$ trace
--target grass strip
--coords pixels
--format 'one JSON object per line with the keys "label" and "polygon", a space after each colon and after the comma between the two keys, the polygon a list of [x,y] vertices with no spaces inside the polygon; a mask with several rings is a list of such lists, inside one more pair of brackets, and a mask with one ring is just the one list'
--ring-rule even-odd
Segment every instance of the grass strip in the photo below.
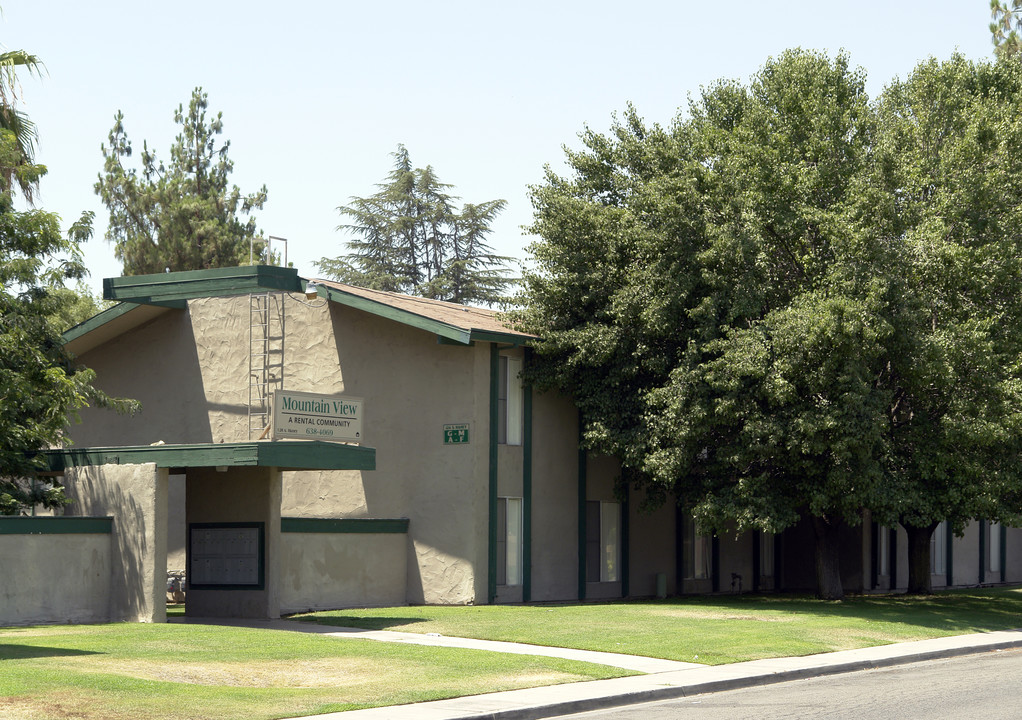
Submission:
{"label": "grass strip", "polygon": [[76,718],[82,720],[117,720],[142,717],[151,720],[243,718],[259,720],[425,701],[470,694],[629,675],[629,671],[558,659],[332,638],[293,632],[184,624],[110,624],[100,625],[0,628],[0,717],[12,720]]}
{"label": "grass strip", "polygon": [[295,616],[300,619],[329,625],[428,633],[631,654],[716,665],[771,657],[797,656],[945,636],[1022,627],[1022,590],[998,588],[948,591],[928,596],[882,595],[858,596],[837,603],[787,595],[686,597],[664,600],[603,603],[456,607],[432,606],[334,611]]}

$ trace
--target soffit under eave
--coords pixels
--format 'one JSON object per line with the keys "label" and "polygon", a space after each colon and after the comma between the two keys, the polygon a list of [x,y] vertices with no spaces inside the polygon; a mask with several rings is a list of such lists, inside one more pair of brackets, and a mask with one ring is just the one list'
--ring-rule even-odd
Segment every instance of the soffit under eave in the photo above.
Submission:
{"label": "soffit under eave", "polygon": [[151,305],[144,305],[132,303],[120,303],[71,329],[63,334],[65,349],[75,356],[80,356],[91,350],[147,323],[168,312],[181,311],[179,306]]}

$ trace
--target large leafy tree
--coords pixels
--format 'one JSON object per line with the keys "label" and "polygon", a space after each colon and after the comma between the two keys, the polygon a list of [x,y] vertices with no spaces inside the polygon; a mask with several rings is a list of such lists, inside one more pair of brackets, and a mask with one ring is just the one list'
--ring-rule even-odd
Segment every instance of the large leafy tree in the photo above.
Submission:
{"label": "large leafy tree", "polygon": [[15,514],[37,504],[57,508],[65,503],[61,489],[46,483],[34,483],[29,480],[38,468],[36,454],[41,449],[64,442],[69,415],[87,403],[129,411],[135,404],[109,398],[92,386],[93,372],[77,365],[65,351],[59,333],[64,319],[70,318],[76,296],[64,289],[64,281],[82,278],[86,273],[78,245],[91,234],[91,214],[87,213],[62,236],[58,215],[37,209],[17,210],[15,200],[19,189],[28,201],[46,170],[32,159],[34,135],[30,121],[12,105],[14,67],[38,68],[36,59],[24,53],[15,53],[18,62],[3,67],[10,71],[0,75],[0,104],[4,105],[0,113],[0,514]]}
{"label": "large leafy tree", "polygon": [[[654,503],[672,497],[692,511],[705,530],[783,529],[806,517],[817,534],[817,590],[823,597],[842,597],[836,540],[841,525],[859,523],[866,508],[883,521],[931,530],[937,520],[951,518],[956,529],[974,517],[1010,520],[1020,507],[1015,400],[1019,351],[1012,328],[1022,327],[1013,314],[1018,292],[1014,154],[1000,144],[1013,142],[1011,69],[987,67],[958,81],[923,82],[924,67],[909,81],[910,93],[892,89],[878,108],[865,97],[862,73],[850,70],[847,59],[794,50],[768,62],[747,86],[725,81],[708,88],[670,128],[646,127],[632,109],[608,136],[585,132],[583,151],[569,153],[570,177],[549,176],[534,190],[535,269],[525,277],[521,323],[546,339],[537,352],[533,381],[572,393],[583,412],[586,445],[622,458],[624,481],[644,485]],[[948,109],[957,106],[957,120],[936,123]]]}
{"label": "large leafy tree", "polygon": [[352,198],[351,203],[337,209],[352,222],[338,227],[350,233],[349,254],[335,259],[323,258],[317,265],[326,275],[337,280],[369,288],[406,293],[463,304],[478,303],[492,304],[504,298],[511,283],[506,266],[510,259],[495,254],[487,240],[492,222],[506,204],[503,199],[455,207],[457,198],[449,194],[450,185],[440,182],[432,168],[415,168],[405,147],[400,145],[394,154],[394,168],[373,196]]}
{"label": "large leafy tree", "polygon": [[858,522],[878,480],[877,451],[882,442],[882,398],[871,383],[881,364],[885,289],[861,270],[877,249],[849,229],[852,183],[866,155],[871,117],[861,74],[849,69],[847,61],[796,50],[768,62],[748,87],[726,81],[709,88],[670,129],[646,128],[632,110],[610,137],[585,133],[586,152],[568,154],[574,178],[548,176],[546,185],[534,189],[536,270],[526,275],[524,324],[544,337],[535,381],[570,391],[580,400],[588,446],[621,456],[628,480],[645,485],[658,500],[673,492],[706,529],[781,529],[810,516],[818,535],[819,589],[827,597],[841,596],[836,537],[842,522]]}
{"label": "large leafy tree", "polygon": [[909,591],[930,591],[929,542],[935,526],[944,519],[959,534],[971,519],[984,518],[1017,525],[1022,518],[1022,466],[1018,461],[1022,431],[1022,234],[1022,68],[1016,63],[975,63],[958,55],[945,62],[923,62],[907,80],[892,82],[878,103],[879,129],[869,182],[861,196],[876,233],[904,253],[901,312],[896,320],[899,346],[891,348],[883,381],[892,389],[888,435],[890,439],[884,496],[875,504],[875,516],[904,525],[909,537]]}
{"label": "large leafy tree", "polygon": [[144,141],[141,156],[141,170],[124,165],[134,151],[124,126],[123,114],[118,112],[106,145],[102,146],[104,169],[94,187],[109,211],[107,239],[115,244],[115,255],[123,264],[123,274],[129,275],[234,266],[249,264],[253,246],[258,259],[264,249],[264,242],[256,240],[257,232],[255,217],[241,218],[263,207],[267,194],[265,185],[256,193],[245,195],[228,181],[234,166],[227,153],[231,142],[218,139],[223,131],[222,113],[207,119],[208,98],[201,88],[195,88],[186,111],[182,105],[176,109],[174,119],[182,128],[171,148],[169,162],[165,165]]}
{"label": "large leafy tree", "polygon": [[53,290],[54,294],[61,296],[60,301],[54,312],[50,317],[51,324],[56,331],[62,333],[79,324],[88,320],[104,310],[114,305],[115,301],[105,300],[100,296],[94,295],[88,285],[83,280],[78,280],[74,287],[60,287]]}

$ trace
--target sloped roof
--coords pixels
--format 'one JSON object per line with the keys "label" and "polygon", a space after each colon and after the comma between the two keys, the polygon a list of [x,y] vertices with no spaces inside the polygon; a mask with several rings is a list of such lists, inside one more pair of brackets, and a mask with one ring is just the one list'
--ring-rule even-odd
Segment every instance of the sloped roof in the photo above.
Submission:
{"label": "sloped roof", "polygon": [[[190,298],[226,296],[268,291],[303,292],[306,282],[295,269],[266,266],[245,266],[108,279],[104,280],[104,298],[122,301],[63,334],[65,345],[71,352],[79,355],[166,312],[183,309]],[[537,340],[536,336],[518,331],[503,321],[497,311],[383,291],[371,290],[317,278],[318,293],[328,300],[436,334],[441,342],[468,345],[475,341],[522,345]]]}
{"label": "sloped roof", "polygon": [[430,331],[453,342],[467,344],[475,340],[519,344],[525,344],[537,339],[537,336],[516,330],[502,320],[498,311],[378,290],[373,290],[322,279],[312,280],[323,289],[319,293],[333,301]]}

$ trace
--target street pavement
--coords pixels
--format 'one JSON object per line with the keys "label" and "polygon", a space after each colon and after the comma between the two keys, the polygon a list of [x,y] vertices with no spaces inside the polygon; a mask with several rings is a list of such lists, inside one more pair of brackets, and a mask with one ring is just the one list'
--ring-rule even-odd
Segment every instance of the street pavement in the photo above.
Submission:
{"label": "street pavement", "polygon": [[405,705],[309,716],[300,720],[528,720],[773,683],[956,656],[1022,647],[1022,629],[939,638],[798,657],[769,659],[711,666],[618,654],[449,637],[440,635],[339,628],[288,620],[256,621],[234,621],[189,619],[185,622],[233,625],[315,633],[340,638],[355,638],[558,657],[620,667],[645,673],[636,676],[516,690]]}

